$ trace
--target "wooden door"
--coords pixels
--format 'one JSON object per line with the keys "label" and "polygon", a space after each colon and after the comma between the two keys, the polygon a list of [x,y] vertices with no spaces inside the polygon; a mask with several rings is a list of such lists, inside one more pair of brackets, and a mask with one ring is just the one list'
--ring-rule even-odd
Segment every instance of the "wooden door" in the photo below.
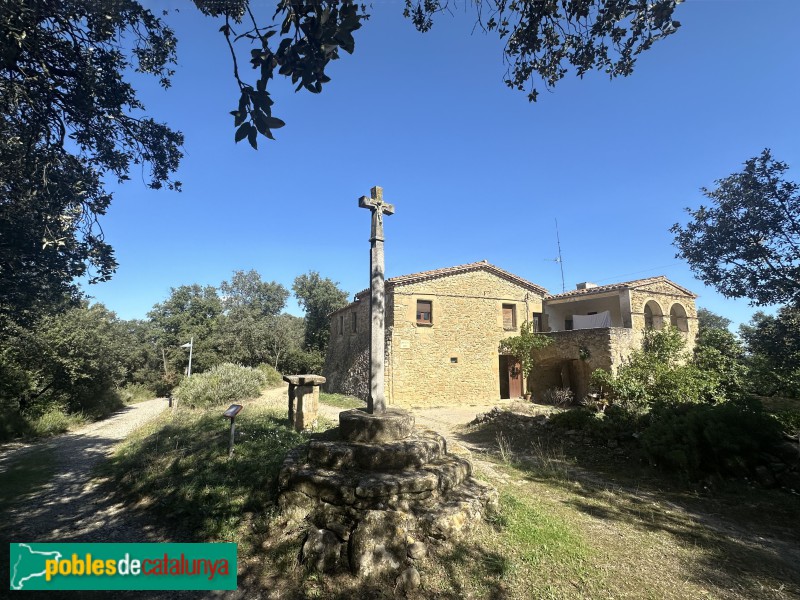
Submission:
{"label": "wooden door", "polygon": [[522,396],[522,375],[520,363],[514,357],[508,357],[508,370],[507,370],[509,386],[509,398],[514,399]]}
{"label": "wooden door", "polygon": [[500,399],[512,399],[519,398],[522,394],[522,377],[520,363],[512,356],[502,355],[499,358]]}

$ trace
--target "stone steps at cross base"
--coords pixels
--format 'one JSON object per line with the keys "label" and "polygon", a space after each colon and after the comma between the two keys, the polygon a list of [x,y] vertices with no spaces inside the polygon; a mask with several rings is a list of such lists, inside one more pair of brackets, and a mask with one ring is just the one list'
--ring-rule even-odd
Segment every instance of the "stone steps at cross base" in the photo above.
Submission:
{"label": "stone steps at cross base", "polygon": [[465,481],[471,478],[472,467],[469,461],[459,457],[444,455],[420,468],[382,472],[360,469],[341,471],[320,468],[304,463],[293,462],[290,452],[279,476],[279,489],[299,493],[316,500],[335,505],[351,507],[358,510],[410,510],[431,508],[445,501],[450,492],[457,489]]}
{"label": "stone steps at cross base", "polygon": [[480,521],[483,516],[498,511],[498,492],[491,486],[469,476],[457,488],[450,490],[434,501],[417,503],[413,506],[397,507],[385,507],[381,509],[361,508],[353,506],[329,503],[319,498],[311,498],[298,491],[287,491],[283,493],[280,502],[296,509],[295,518],[311,523],[315,528],[334,532],[339,539],[346,541],[355,526],[369,512],[385,512],[389,514],[400,514],[413,515],[414,528],[420,533],[432,538],[443,540],[456,538],[469,531],[469,527]]}
{"label": "stone steps at cross base", "polygon": [[423,468],[429,463],[447,455],[447,442],[444,437],[434,431],[417,431],[406,439],[378,444],[341,441],[311,441],[308,445],[307,462],[316,467],[338,471],[355,469],[389,471],[397,471]]}
{"label": "stone steps at cross base", "polygon": [[496,513],[499,508],[499,494],[492,486],[470,477],[457,488],[451,491],[443,502],[434,506],[417,512],[418,525],[428,536],[439,539],[450,539],[460,536],[468,526],[479,521],[489,513]]}

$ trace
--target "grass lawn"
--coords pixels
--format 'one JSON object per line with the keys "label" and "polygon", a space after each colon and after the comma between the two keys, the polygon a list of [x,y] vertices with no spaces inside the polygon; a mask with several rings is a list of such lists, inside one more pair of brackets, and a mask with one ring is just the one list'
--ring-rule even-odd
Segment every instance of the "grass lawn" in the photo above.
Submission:
{"label": "grass lawn", "polygon": [[[495,431],[487,423],[464,430],[462,439],[486,440],[489,453],[475,456],[476,474],[499,489],[501,511],[473,528],[468,539],[447,543],[430,543],[428,555],[416,563],[422,577],[422,588],[412,597],[444,599],[661,598],[796,598],[800,593],[800,500],[783,492],[739,487],[700,491],[667,480],[651,470],[647,478],[623,456],[606,454],[606,469],[592,468],[602,461],[584,462],[569,446],[558,448]],[[286,449],[309,438],[286,428],[284,410],[248,404],[236,421],[241,430],[233,459],[227,459],[227,428],[218,411],[180,411],[168,414],[127,441],[104,474],[117,491],[163,525],[174,524],[174,541],[238,541],[241,590],[269,598],[394,598],[393,582],[358,581],[348,574],[324,575],[308,573],[297,561],[301,541],[275,511],[276,475]],[[505,439],[505,452],[500,454],[497,439]]]}
{"label": "grass lawn", "polygon": [[330,406],[344,409],[361,408],[365,407],[366,403],[358,398],[341,394],[335,394],[320,392],[320,402]]}

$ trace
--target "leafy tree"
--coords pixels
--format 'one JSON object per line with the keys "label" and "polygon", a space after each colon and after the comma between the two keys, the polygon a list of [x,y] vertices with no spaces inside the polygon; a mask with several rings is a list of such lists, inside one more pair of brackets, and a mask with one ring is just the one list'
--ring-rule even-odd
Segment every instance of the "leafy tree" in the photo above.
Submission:
{"label": "leafy tree", "polygon": [[143,114],[144,108],[126,77],[132,70],[155,75],[167,88],[175,55],[175,36],[162,21],[134,0],[7,0],[0,5],[0,240],[0,320],[9,318],[30,324],[38,313],[68,297],[77,298],[73,279],[87,275],[91,283],[108,279],[117,267],[111,247],[105,241],[98,221],[113,199],[103,186],[107,176],[127,180],[132,166],[148,167],[150,187],[181,187],[172,177],[182,156],[183,136]]}
{"label": "leafy tree", "polygon": [[234,272],[230,282],[226,281],[221,284],[222,302],[225,313],[221,318],[218,334],[221,350],[226,360],[253,367],[265,362],[275,363],[274,355],[270,351],[276,337],[275,328],[281,321],[279,315],[290,293],[281,284],[274,282],[264,282],[256,270]]}
{"label": "leafy tree", "polygon": [[726,297],[748,297],[754,305],[789,303],[800,305],[800,196],[798,184],[786,179],[787,164],[775,160],[767,148],[760,155],[745,162],[743,171],[718,180],[715,190],[701,189],[713,205],[695,210],[686,209],[693,219],[684,227],[677,223],[669,230],[675,234],[675,244],[679,250],[678,257],[686,259],[692,269],[703,282],[714,287]]}
{"label": "leafy tree", "polygon": [[[612,78],[631,75],[638,55],[651,47],[653,43],[674,33],[681,24],[672,18],[678,0],[571,0],[567,2],[509,2],[505,0],[480,0],[472,3],[476,13],[476,25],[483,30],[497,34],[505,42],[504,57],[509,66],[504,81],[511,89],[528,90],[528,99],[535,102],[538,92],[531,81],[540,77],[548,89],[553,87],[571,70],[580,77],[592,70],[602,71]],[[233,61],[233,72],[241,96],[233,114],[236,142],[246,139],[256,149],[258,133],[274,140],[272,131],[285,125],[272,114],[273,101],[267,88],[276,73],[288,77],[296,88],[319,94],[330,79],[325,70],[331,61],[339,59],[341,51],[353,54],[355,47],[354,33],[369,19],[366,6],[353,0],[277,0],[274,15],[266,20],[255,12],[256,4],[248,0],[194,0],[196,6],[206,15],[225,18],[221,30],[228,44]],[[450,9],[447,0],[405,0],[404,14],[421,33],[430,30],[436,14]],[[243,78],[237,53],[238,45],[246,45],[248,62],[257,73],[254,86]]]}
{"label": "leafy tree", "polygon": [[251,270],[247,272],[239,270],[234,272],[230,282],[225,280],[220,286],[224,308],[231,316],[237,316],[246,312],[258,317],[269,317],[278,315],[285,306],[289,293],[284,286],[276,282],[264,282],[257,271]]}
{"label": "leafy tree", "polygon": [[210,368],[219,362],[219,355],[217,334],[222,307],[222,303],[214,286],[202,286],[196,284],[171,289],[170,297],[163,302],[155,305],[147,315],[155,330],[157,343],[164,351],[171,370],[180,373],[184,372],[188,364],[188,351],[180,347],[194,338],[192,362],[192,370],[199,372]]}
{"label": "leafy tree", "polygon": [[707,309],[700,307],[697,311],[698,326],[700,330],[707,329],[728,329],[732,323],[731,320],[721,315],[719,315]]}
{"label": "leafy tree", "polygon": [[292,289],[300,305],[305,311],[305,321],[306,325],[304,345],[307,350],[316,350],[324,354],[330,335],[330,323],[329,314],[347,305],[348,294],[338,288],[338,283],[328,278],[321,278],[318,272],[311,271],[294,279]]}
{"label": "leafy tree", "polygon": [[275,370],[280,370],[288,353],[299,351],[303,345],[305,334],[305,323],[304,319],[287,314],[281,314],[273,319],[266,340],[266,346]]}
{"label": "leafy tree", "polygon": [[800,307],[784,306],[773,316],[760,311],[754,314],[749,324],[740,326],[740,334],[744,340],[747,352],[747,359],[753,392],[760,395],[781,395],[800,399]]}
{"label": "leafy tree", "polygon": [[265,362],[271,362],[267,346],[267,341],[270,334],[271,324],[274,317],[258,317],[254,313],[246,311],[236,312],[236,316],[222,316],[219,320],[219,325],[215,335],[220,354],[220,359],[249,367],[254,367]]}
{"label": "leafy tree", "polygon": [[125,382],[144,385],[153,393],[159,396],[165,396],[179,381],[179,375],[167,361],[166,349],[159,342],[159,332],[151,321],[141,320],[122,321],[132,342],[127,360],[128,373]]}
{"label": "leafy tree", "polygon": [[727,399],[738,399],[744,394],[748,377],[744,359],[744,349],[739,339],[727,328],[732,321],[701,307],[698,311],[699,330],[694,351],[693,363],[697,367],[714,378],[723,397]]}
{"label": "leafy tree", "polygon": [[125,325],[100,303],[89,307],[84,304],[57,315],[44,317],[34,330],[19,328],[9,344],[4,346],[0,363],[4,383],[0,388],[4,412],[15,411],[31,414],[41,413],[48,406],[59,406],[71,412],[82,411],[101,414],[119,404],[113,390],[123,383],[127,375],[126,366],[132,340],[127,334]]}

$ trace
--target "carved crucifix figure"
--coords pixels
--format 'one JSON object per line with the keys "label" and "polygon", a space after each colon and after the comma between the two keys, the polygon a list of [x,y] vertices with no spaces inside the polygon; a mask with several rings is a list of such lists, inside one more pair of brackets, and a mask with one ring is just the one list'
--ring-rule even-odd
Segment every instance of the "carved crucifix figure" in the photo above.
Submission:
{"label": "carved crucifix figure", "polygon": [[383,214],[390,215],[394,213],[394,206],[383,201],[382,188],[376,186],[371,189],[371,197],[362,196],[359,200],[359,207],[370,209],[372,214],[371,224],[370,281],[370,390],[367,407],[369,413],[383,413],[386,409],[384,385],[385,335],[384,254]]}

